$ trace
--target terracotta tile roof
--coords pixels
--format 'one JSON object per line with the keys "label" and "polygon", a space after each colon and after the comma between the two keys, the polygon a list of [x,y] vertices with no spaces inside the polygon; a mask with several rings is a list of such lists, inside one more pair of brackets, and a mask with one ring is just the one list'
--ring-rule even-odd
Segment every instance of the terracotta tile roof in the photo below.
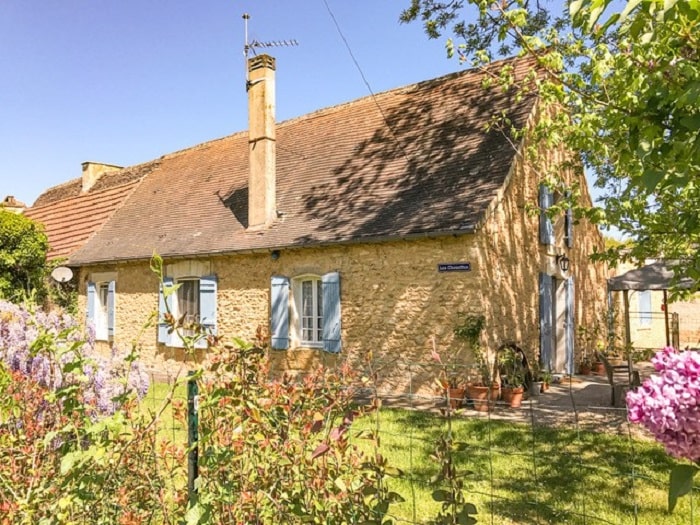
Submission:
{"label": "terracotta tile roof", "polygon": [[[516,127],[522,126],[533,108],[534,96],[515,101],[513,96],[498,89],[483,91],[483,72],[466,71],[360,99],[277,124],[277,208],[282,217],[265,232],[247,232],[248,136],[246,131],[162,157],[157,168],[151,171],[95,236],[69,259],[73,265],[150,257],[154,250],[163,256],[191,256],[293,246],[473,231],[505,180],[516,152],[506,136],[498,130],[485,131],[490,118],[505,111]],[[523,74],[531,64],[514,60],[517,74]]]}
{"label": "terracotta tile roof", "polygon": [[43,224],[49,243],[48,259],[67,258],[87,241],[109,218],[130,194],[144,175],[154,168],[158,163],[154,162],[103,175],[88,193],[81,193],[81,179],[75,179],[45,191],[30,208],[23,213],[28,217]]}

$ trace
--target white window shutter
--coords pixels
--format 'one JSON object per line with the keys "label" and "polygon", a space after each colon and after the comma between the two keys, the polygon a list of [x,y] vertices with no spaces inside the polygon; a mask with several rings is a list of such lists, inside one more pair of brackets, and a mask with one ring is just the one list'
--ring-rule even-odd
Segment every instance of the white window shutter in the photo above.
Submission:
{"label": "white window shutter", "polygon": [[108,338],[110,341],[114,339],[115,331],[115,315],[116,317],[115,307],[116,281],[113,280],[108,283],[107,310],[107,322]]}
{"label": "white window shutter", "polygon": [[341,352],[341,325],[340,290],[340,276],[338,272],[331,272],[322,276],[323,304],[323,346],[324,350],[335,353]]}
{"label": "white window shutter", "polygon": [[271,344],[272,348],[281,350],[289,348],[289,278],[282,276],[271,276],[271,317],[270,322]]}
{"label": "white window shutter", "polygon": [[161,285],[160,284],[159,299],[158,335],[158,343],[169,344],[169,336],[168,332],[169,326],[165,323],[164,316],[167,311],[166,305],[166,301],[168,308],[172,308],[172,294],[166,298],[162,288],[166,287],[171,288],[174,284],[174,279],[165,276]]}

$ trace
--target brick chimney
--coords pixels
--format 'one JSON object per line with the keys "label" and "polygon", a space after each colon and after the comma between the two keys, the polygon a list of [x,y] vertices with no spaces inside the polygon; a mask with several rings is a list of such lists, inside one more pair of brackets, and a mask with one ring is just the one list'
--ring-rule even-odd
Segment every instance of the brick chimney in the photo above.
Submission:
{"label": "brick chimney", "polygon": [[259,55],[248,60],[249,79],[247,84],[249,112],[249,175],[248,198],[248,229],[260,229],[270,226],[276,218],[276,143],[275,120],[275,59],[268,55]]}
{"label": "brick chimney", "polygon": [[108,172],[122,169],[122,167],[118,166],[93,162],[88,161],[82,163],[82,192],[85,193],[89,191],[99,179],[103,175]]}

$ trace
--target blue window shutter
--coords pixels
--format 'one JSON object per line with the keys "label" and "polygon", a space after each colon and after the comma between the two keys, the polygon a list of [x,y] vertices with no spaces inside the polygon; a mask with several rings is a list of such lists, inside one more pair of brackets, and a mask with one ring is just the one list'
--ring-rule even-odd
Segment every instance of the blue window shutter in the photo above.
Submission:
{"label": "blue window shutter", "polygon": [[[217,277],[213,275],[200,278],[199,288],[200,298],[200,322],[206,334],[217,335]],[[196,348],[207,348],[207,342],[205,337],[196,342]]]}
{"label": "blue window shutter", "polygon": [[87,282],[87,308],[86,315],[87,321],[92,323],[94,327],[95,319],[96,297],[97,296],[96,289],[96,284],[93,282]]}
{"label": "blue window shutter", "polygon": [[107,321],[108,339],[113,341],[115,332],[115,304],[116,282],[113,280],[108,283],[107,310]]}
{"label": "blue window shutter", "polygon": [[566,280],[566,307],[565,326],[566,348],[566,366],[568,374],[573,374],[575,366],[574,362],[575,350],[574,342],[575,340],[574,335],[575,331],[574,320],[575,297],[574,292],[574,279],[573,276]]}
{"label": "blue window shutter", "polygon": [[573,210],[570,208],[566,210],[566,245],[569,249],[573,247],[573,228],[574,224],[573,217]]}
{"label": "blue window shutter", "polygon": [[554,234],[552,222],[546,212],[551,206],[553,202],[553,195],[549,188],[545,184],[541,184],[539,188],[539,203],[540,209],[539,230],[540,244],[551,245],[554,241]]}
{"label": "blue window shutter", "polygon": [[160,287],[159,300],[158,336],[158,342],[160,343],[169,344],[169,336],[168,332],[169,326],[165,323],[164,316],[167,311],[166,308],[166,300],[169,308],[172,308],[172,296],[170,296],[166,299],[163,292],[163,287],[172,287],[174,284],[174,280],[168,277],[164,277],[163,282]]}
{"label": "blue window shutter", "polygon": [[548,370],[552,370],[552,281],[552,277],[544,273],[540,273],[539,282],[539,306],[540,328],[540,360],[543,367]]}
{"label": "blue window shutter", "polygon": [[322,276],[323,306],[323,346],[324,350],[335,353],[341,352],[341,320],[340,297],[340,276],[338,272],[331,272]]}
{"label": "blue window shutter", "polygon": [[272,276],[271,281],[271,345],[273,349],[279,349],[281,350],[289,348],[289,278],[282,276]]}

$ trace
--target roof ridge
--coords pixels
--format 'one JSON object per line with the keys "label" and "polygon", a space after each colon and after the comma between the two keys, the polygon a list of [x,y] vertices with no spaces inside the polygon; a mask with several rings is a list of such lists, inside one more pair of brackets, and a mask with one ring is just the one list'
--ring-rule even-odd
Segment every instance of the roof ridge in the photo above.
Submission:
{"label": "roof ridge", "polygon": [[[487,64],[482,67],[472,67],[467,69],[455,71],[437,77],[387,89],[376,93],[372,93],[352,100],[317,109],[307,113],[276,122],[277,127],[283,127],[332,113],[363,101],[369,101],[374,98],[380,97],[384,98],[388,96],[402,92],[407,92],[437,84],[462,76],[484,74],[486,69],[491,69],[509,62],[525,61],[528,57],[509,57]],[[170,159],[185,153],[209,147],[216,143],[248,133],[248,129],[233,132],[233,133],[171,152],[166,153],[151,161]],[[138,165],[125,167],[124,169],[129,169]],[[145,162],[140,165],[149,163]]]}
{"label": "roof ridge", "polygon": [[[27,209],[32,214],[37,211],[41,212],[45,208],[53,207],[60,203],[67,203],[71,201],[75,201],[81,199],[85,199],[89,197],[93,197],[98,198],[103,196],[108,192],[115,190],[121,189],[125,186],[138,183],[143,177],[141,178],[125,182],[121,184],[114,185],[92,193],[90,192],[81,193],[77,195],[67,197],[62,199],[58,199],[39,206],[33,206]],[[74,179],[66,183],[53,187],[46,191],[49,191],[65,185],[79,181],[79,179]]]}

